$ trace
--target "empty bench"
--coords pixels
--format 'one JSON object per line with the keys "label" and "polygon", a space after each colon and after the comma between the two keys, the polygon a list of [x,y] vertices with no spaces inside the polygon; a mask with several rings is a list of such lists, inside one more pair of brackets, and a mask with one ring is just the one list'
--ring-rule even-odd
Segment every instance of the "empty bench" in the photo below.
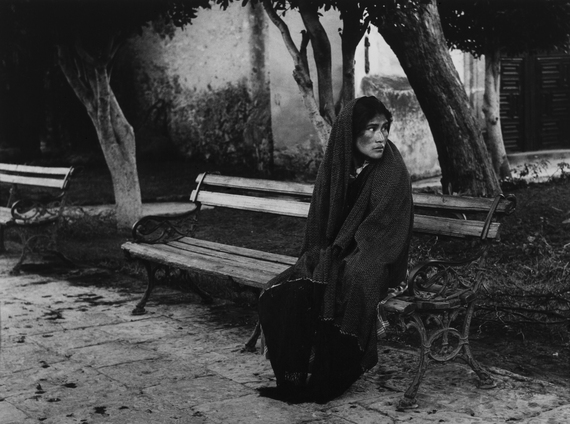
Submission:
{"label": "empty bench", "polygon": [[22,250],[20,258],[11,273],[18,273],[27,254],[42,249],[50,250],[59,253],[57,247],[57,231],[62,221],[67,191],[71,177],[74,171],[73,167],[48,167],[0,163],[0,188],[2,188],[2,197],[7,199],[6,206],[0,206],[0,252],[5,252],[4,231],[12,228],[18,231],[22,245]]}
{"label": "empty bench", "polygon": [[[515,210],[515,197],[498,196],[493,199],[419,193],[414,193],[414,235],[425,234],[471,242],[476,240],[477,250],[472,256],[460,260],[430,259],[414,266],[409,272],[408,281],[398,290],[393,290],[381,304],[383,314],[394,316],[403,328],[415,329],[420,338],[419,365],[415,376],[400,403],[399,408],[411,408],[417,406],[415,398],[420,383],[429,362],[446,362],[458,357],[466,361],[479,376],[482,388],[495,387],[491,376],[472,356],[469,345],[469,327],[483,275],[479,271],[472,277],[459,275],[457,268],[463,266],[476,266],[490,243],[499,240],[501,218]],[[207,300],[211,300],[208,294],[194,284],[187,271],[199,272],[231,279],[238,283],[262,289],[269,280],[295,263],[295,257],[197,239],[194,235],[199,213],[203,206],[219,207],[304,218],[308,215],[313,186],[309,184],[233,177],[204,173],[198,176],[190,199],[196,209],[174,216],[145,216],[132,227],[132,240],[123,244],[122,248],[127,257],[141,261],[147,270],[148,280],[146,291],[134,309],[133,314],[144,314],[146,303],[158,279],[157,274],[166,275],[174,268],[186,275],[185,282]],[[254,350],[259,331],[259,324],[245,347],[249,350]]]}

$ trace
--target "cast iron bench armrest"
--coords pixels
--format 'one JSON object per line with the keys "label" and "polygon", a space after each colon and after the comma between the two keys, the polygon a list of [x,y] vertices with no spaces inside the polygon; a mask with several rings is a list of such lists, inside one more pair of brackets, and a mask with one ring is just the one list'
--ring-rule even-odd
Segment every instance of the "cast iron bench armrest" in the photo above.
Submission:
{"label": "cast iron bench armrest", "polygon": [[463,266],[471,263],[482,257],[483,251],[476,255],[460,260],[453,260],[433,259],[422,262],[414,266],[409,273],[407,295],[414,296],[421,299],[426,297],[426,293],[431,294],[428,296],[444,296],[451,291],[455,292],[460,288],[456,286],[449,286],[458,280],[449,278],[450,268]]}
{"label": "cast iron bench armrest", "polygon": [[69,183],[75,169],[71,167],[51,167],[4,163],[0,163],[0,189],[8,188],[8,200],[4,207],[0,207],[0,252],[5,252],[4,239],[4,229],[13,229],[19,233],[22,246],[20,258],[12,270],[12,274],[18,274],[25,257],[29,254],[42,250],[55,252],[60,257],[65,258],[59,251],[57,233],[63,221],[63,215]]}
{"label": "cast iron bench armrest", "polygon": [[64,206],[65,192],[57,195],[45,195],[40,199],[36,199],[22,198],[13,204],[10,211],[13,219],[13,224],[30,226],[47,224],[56,221],[60,216]]}
{"label": "cast iron bench armrest", "polygon": [[196,207],[189,211],[181,213],[161,216],[157,215],[150,215],[140,218],[133,226],[131,232],[134,242],[141,243],[156,244],[179,239],[188,236],[193,236],[197,221],[197,216],[200,210],[201,206],[200,202],[189,202]]}

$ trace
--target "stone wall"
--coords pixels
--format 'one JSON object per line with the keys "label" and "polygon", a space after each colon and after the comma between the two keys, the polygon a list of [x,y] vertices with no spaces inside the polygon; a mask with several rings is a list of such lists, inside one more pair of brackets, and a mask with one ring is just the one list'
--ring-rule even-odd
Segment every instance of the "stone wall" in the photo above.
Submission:
{"label": "stone wall", "polygon": [[[162,37],[147,29],[141,37],[133,39],[125,53],[123,61],[129,70],[122,79],[127,116],[135,126],[140,154],[155,157],[157,152],[172,151],[190,158],[198,154],[220,163],[236,161],[263,171],[271,168],[273,155],[278,165],[296,172],[305,170],[309,174],[314,173],[322,155],[316,133],[309,120],[298,88],[293,78],[293,61],[278,30],[260,9],[233,4],[225,12],[217,9],[201,11],[192,25],[183,30],[175,30],[172,37]],[[395,121],[391,137],[400,149],[414,179],[439,174],[437,154],[429,126],[399,64],[398,59],[373,27],[367,35],[369,47],[365,49],[363,40],[356,53],[357,95],[378,95],[393,112]],[[321,20],[331,42],[334,89],[336,94],[340,92],[342,74],[340,51],[341,40],[338,31],[342,24],[336,11],[323,12]],[[299,44],[303,27],[299,13],[291,12],[284,17],[294,41]],[[462,78],[469,73],[469,65],[464,65],[462,54],[456,53],[452,56]],[[316,79],[316,71],[309,44],[308,53],[311,75]],[[239,160],[241,153],[248,157]],[[314,79],[316,97],[317,85]]]}
{"label": "stone wall", "polygon": [[[264,31],[264,16],[251,8],[233,4],[227,11],[201,10],[192,24],[184,29],[163,28],[164,35],[159,35],[151,28],[144,29],[142,36],[131,39],[120,61],[121,71],[118,96],[128,118],[136,130],[138,154],[142,157],[155,157],[169,151],[188,157],[199,156],[223,165],[235,162],[268,161],[261,149],[270,149],[271,139],[269,135],[271,123],[261,111],[268,109],[267,80],[265,65],[265,37],[251,36]],[[244,130],[248,134],[256,132],[261,145],[254,145],[250,137],[244,144]]]}
{"label": "stone wall", "polygon": [[436,150],[428,123],[413,91],[406,78],[399,76],[371,76],[363,77],[361,84],[362,95],[373,95],[380,99],[393,114],[393,121],[389,137],[399,149],[413,179],[417,179],[434,176],[440,173],[440,169]]}

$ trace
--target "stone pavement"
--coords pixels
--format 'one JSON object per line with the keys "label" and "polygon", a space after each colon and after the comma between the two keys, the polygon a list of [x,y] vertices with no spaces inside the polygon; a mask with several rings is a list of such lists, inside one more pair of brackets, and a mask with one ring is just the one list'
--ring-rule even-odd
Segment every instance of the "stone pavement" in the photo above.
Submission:
{"label": "stone pavement", "polygon": [[[409,369],[414,357],[409,351],[390,346],[380,346],[380,352],[391,372],[375,369],[367,373],[343,396],[325,405],[307,404],[291,405],[258,396],[255,388],[274,384],[270,364],[259,354],[240,352],[251,329],[252,312],[228,302],[216,301],[215,305],[205,305],[190,296],[163,289],[148,303],[146,316],[132,316],[129,312],[145,287],[143,283],[135,284],[137,294],[121,285],[95,285],[96,278],[122,278],[103,270],[85,269],[65,274],[40,275],[29,272],[15,277],[7,273],[18,258],[9,255],[0,257],[0,424],[55,423],[115,423],[120,424],[169,423],[285,423],[378,424],[391,423],[570,423],[570,394],[568,389],[492,368],[499,387],[491,390],[478,390],[473,372],[461,363],[435,367],[429,370],[419,392],[419,409],[398,413],[395,406],[410,376]],[[76,279],[79,272],[84,279]]]}

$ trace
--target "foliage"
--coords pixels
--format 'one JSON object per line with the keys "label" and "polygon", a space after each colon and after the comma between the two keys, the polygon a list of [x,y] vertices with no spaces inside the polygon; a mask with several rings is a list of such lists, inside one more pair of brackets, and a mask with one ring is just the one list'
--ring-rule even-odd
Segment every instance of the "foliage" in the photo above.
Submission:
{"label": "foliage", "polygon": [[242,136],[252,107],[252,103],[245,81],[235,85],[231,83],[220,89],[211,89],[193,95],[189,106],[185,113],[189,120],[188,124],[196,139],[191,141],[195,148],[195,152],[206,161],[225,166],[243,166],[255,168],[256,162],[253,146],[246,145]]}
{"label": "foliage", "polygon": [[179,27],[190,24],[196,16],[199,8],[210,8],[209,0],[99,0],[95,1],[69,0],[48,1],[36,0],[25,1],[15,0],[5,0],[0,3],[2,19],[11,22],[17,34],[24,34],[30,32],[41,34],[45,43],[73,43],[79,36],[86,45],[93,47],[109,37],[117,37],[124,40],[135,33],[139,33],[145,25],[156,19],[160,19],[164,22],[170,22]]}
{"label": "foliage", "polygon": [[[570,225],[562,223],[564,217],[570,216],[570,209],[551,209],[548,204],[549,196],[555,193],[565,193],[555,204],[559,206],[570,197],[564,182],[551,182],[546,185],[538,185],[529,190],[522,186],[515,190],[520,206],[513,216],[507,217],[504,223],[501,243],[490,247],[482,264],[463,267],[459,270],[461,278],[471,280],[483,275],[483,284],[475,316],[475,325],[506,329],[523,337],[555,337],[560,340],[570,341]],[[419,263],[427,258],[448,257],[468,257],[474,252],[463,242],[427,237],[414,237],[411,250],[411,263]]]}
{"label": "foliage", "polygon": [[525,185],[531,182],[554,181],[558,179],[561,180],[568,180],[570,177],[570,164],[566,162],[558,162],[556,170],[552,175],[545,175],[549,168],[550,162],[546,159],[542,159],[533,163],[524,163],[513,168],[512,171],[513,177],[511,182],[515,185]]}
{"label": "foliage", "polygon": [[300,144],[280,150],[276,154],[276,164],[278,168],[286,171],[297,179],[308,180],[315,180],[320,165],[324,157],[324,152],[313,138],[306,143]]}
{"label": "foliage", "polygon": [[438,2],[443,27],[449,46],[472,54],[476,57],[485,54],[486,50],[498,47],[507,55],[515,55],[530,51],[544,51],[554,49],[567,50],[570,32],[570,2],[557,0],[444,0]]}
{"label": "foliage", "polygon": [[[502,259],[499,252],[495,252],[495,261],[488,266],[488,271],[493,270],[492,275],[488,282],[488,288],[480,302],[478,318],[482,322],[497,321],[517,330],[521,335],[530,334],[534,331],[545,331],[567,339],[570,326],[570,269],[568,265],[570,260],[570,244],[559,244],[546,234],[545,227],[553,224],[545,217],[541,217],[539,230],[532,233],[520,242],[508,247],[510,260]],[[515,255],[519,260],[514,260]]]}
{"label": "foliage", "polygon": [[539,179],[541,174],[542,174],[548,169],[549,161],[544,159],[543,159],[535,163],[526,163],[516,166],[512,171],[515,180],[522,180],[526,178],[537,180]]}

